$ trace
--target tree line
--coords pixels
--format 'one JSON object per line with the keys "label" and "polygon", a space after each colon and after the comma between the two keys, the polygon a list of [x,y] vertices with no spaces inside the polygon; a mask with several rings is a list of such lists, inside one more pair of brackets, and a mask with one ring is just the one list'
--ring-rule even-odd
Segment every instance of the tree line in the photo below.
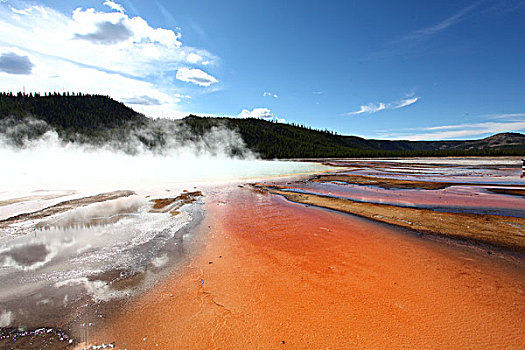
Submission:
{"label": "tree line", "polygon": [[[56,131],[64,141],[99,143],[112,138],[126,138],[132,132],[141,128],[149,128],[150,133],[145,136],[141,133],[136,133],[137,138],[148,148],[162,146],[170,133],[185,132],[175,136],[190,139],[200,138],[215,127],[224,127],[237,131],[248,148],[266,159],[283,158],[336,158],[359,157],[418,157],[441,156],[503,156],[522,155],[525,151],[525,135],[523,144],[493,149],[483,144],[472,145],[465,141],[424,141],[418,142],[406,141],[370,140],[354,136],[343,136],[329,130],[320,130],[302,125],[282,123],[253,118],[244,119],[236,118],[215,118],[191,115],[181,120],[167,120],[163,123],[157,123],[123,104],[112,99],[108,96],[66,92],[62,93],[50,92],[42,94],[1,92],[0,97],[0,122],[12,126],[25,120],[34,119],[44,122]],[[44,129],[40,127],[36,136],[42,133]]]}

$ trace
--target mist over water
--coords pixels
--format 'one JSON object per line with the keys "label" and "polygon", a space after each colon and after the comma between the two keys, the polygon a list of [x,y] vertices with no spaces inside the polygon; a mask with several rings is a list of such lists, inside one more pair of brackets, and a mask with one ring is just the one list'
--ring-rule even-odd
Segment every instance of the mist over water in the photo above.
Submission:
{"label": "mist over water", "polygon": [[[193,231],[203,217],[202,198],[192,203],[180,203],[175,216],[169,214],[178,202],[162,211],[152,211],[152,198],[173,198],[186,191],[203,190],[204,197],[226,183],[268,177],[318,171],[329,167],[311,163],[260,160],[249,150],[236,132],[225,128],[213,128],[203,135],[194,137],[171,122],[154,121],[146,127],[116,133],[103,140],[83,142],[81,136],[66,140],[43,122],[8,123],[4,121],[0,128],[0,160],[2,167],[0,180],[0,327],[18,327],[63,326],[68,315],[93,303],[127,297],[157,280],[190,250]],[[1,222],[22,214],[21,220]],[[92,202],[80,203],[84,198],[93,198]],[[24,217],[25,213],[36,213],[41,215]],[[103,199],[108,195],[116,197],[109,200]],[[97,321],[89,318],[88,323]]]}
{"label": "mist over water", "polygon": [[[233,131],[216,127],[199,139],[182,142],[175,137],[164,139],[165,147],[148,149],[134,137],[130,140],[112,140],[100,145],[72,143],[65,142],[59,138],[56,132],[48,131],[38,138],[21,140],[16,145],[6,137],[0,139],[0,156],[3,166],[1,190],[84,189],[112,190],[119,189],[137,189],[187,183],[218,182],[233,180],[309,172],[325,168],[320,164],[307,163],[259,160],[256,155],[246,148],[240,136]],[[232,150],[237,150],[236,155],[232,155]],[[141,130],[143,136],[147,131]]]}

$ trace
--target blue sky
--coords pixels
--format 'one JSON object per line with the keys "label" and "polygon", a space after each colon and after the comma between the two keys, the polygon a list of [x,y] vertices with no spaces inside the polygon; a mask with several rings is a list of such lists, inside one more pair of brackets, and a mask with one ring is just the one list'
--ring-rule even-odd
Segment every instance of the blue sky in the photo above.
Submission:
{"label": "blue sky", "polygon": [[251,116],[303,124],[344,134],[376,138],[407,139],[471,139],[505,131],[525,131],[525,0],[445,1],[237,1],[136,1],[46,1],[36,2],[0,0],[0,90],[31,91],[67,90],[107,94],[150,116],[179,118],[190,113],[205,115],[242,117]]}

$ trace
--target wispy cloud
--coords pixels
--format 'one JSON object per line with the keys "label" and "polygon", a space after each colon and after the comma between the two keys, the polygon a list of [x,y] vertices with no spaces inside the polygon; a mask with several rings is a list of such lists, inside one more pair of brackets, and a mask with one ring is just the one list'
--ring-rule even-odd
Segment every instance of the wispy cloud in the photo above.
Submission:
{"label": "wispy cloud", "polygon": [[493,118],[496,119],[509,119],[517,121],[523,120],[524,117],[525,119],[525,113],[509,113],[505,114],[496,114],[488,115],[487,117]]}
{"label": "wispy cloud", "polygon": [[[482,11],[477,9],[487,0],[479,0],[470,5],[461,9],[438,22],[397,36],[392,41],[385,43],[376,51],[370,53],[364,60],[384,59],[393,56],[401,55],[407,57],[413,56],[417,57],[445,51],[450,49],[446,47],[439,47],[424,45],[428,40],[436,36],[440,33],[460,23],[470,16],[478,15]],[[454,52],[458,53],[458,48],[454,48]]]}
{"label": "wispy cloud", "polygon": [[411,105],[415,103],[419,100],[419,97],[415,97],[411,98],[408,98],[398,102],[398,104],[393,106],[393,110],[394,109],[400,108]]}
{"label": "wispy cloud", "polygon": [[350,112],[344,114],[346,115],[351,115],[368,114],[375,113],[386,109],[386,104],[385,104],[381,102],[376,104],[371,103],[367,105],[362,105],[358,111]]}
{"label": "wispy cloud", "polygon": [[385,43],[377,51],[373,51],[363,59],[368,60],[383,59],[395,56],[418,57],[440,53],[451,53],[457,54],[468,50],[463,46],[437,46],[428,44],[429,40],[437,36],[444,31],[451,29],[455,26],[459,25],[465,20],[474,18],[478,19],[482,16],[504,15],[511,12],[523,10],[525,7],[525,0],[500,0],[496,1],[478,0],[469,5],[460,9],[438,22],[409,32],[395,37],[392,41]]}
{"label": "wispy cloud", "polygon": [[479,137],[492,134],[504,132],[525,132],[525,113],[517,113],[515,114],[502,114],[493,116],[494,119],[499,119],[499,121],[486,121],[482,122],[447,125],[401,130],[400,132],[388,133],[383,132],[379,137],[387,139],[420,141],[423,140],[440,140]]}
{"label": "wispy cloud", "polygon": [[138,96],[131,98],[125,99],[124,102],[130,104],[146,105],[149,106],[161,105],[162,103],[161,101],[155,98],[149,96],[143,95],[142,96]]}
{"label": "wispy cloud", "polygon": [[280,97],[275,93],[269,92],[263,92],[263,96],[266,97],[271,97],[276,98]]}
{"label": "wispy cloud", "polygon": [[117,11],[121,13],[125,13],[125,10],[122,5],[110,0],[106,0],[103,4],[111,8],[112,9]]}
{"label": "wispy cloud", "polygon": [[440,22],[436,24],[423,28],[414,31],[402,37],[399,41],[417,40],[421,40],[434,35],[460,22],[465,16],[471,12],[480,5],[483,1],[478,1],[464,8]]}
{"label": "wispy cloud", "polygon": [[485,11],[486,13],[493,14],[505,14],[519,10],[523,9],[525,6],[525,0],[500,0],[492,3]]}
{"label": "wispy cloud", "polygon": [[385,110],[389,110],[401,108],[411,105],[417,102],[421,98],[417,97],[410,98],[406,98],[402,100],[388,103],[382,102],[374,103],[370,103],[366,105],[361,105],[359,110],[342,114],[342,115],[349,116],[365,114],[370,114]]}

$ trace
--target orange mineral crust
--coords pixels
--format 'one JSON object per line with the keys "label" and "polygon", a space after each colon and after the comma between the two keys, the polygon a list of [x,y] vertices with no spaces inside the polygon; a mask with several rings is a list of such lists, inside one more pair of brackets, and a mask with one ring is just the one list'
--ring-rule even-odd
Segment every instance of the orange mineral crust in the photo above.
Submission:
{"label": "orange mineral crust", "polygon": [[279,196],[239,188],[207,202],[208,218],[211,232],[205,237],[205,243],[188,266],[112,318],[89,343],[97,344],[114,342],[116,348],[141,349],[185,349],[189,348],[252,349],[300,348],[304,349],[393,348],[507,348],[516,349],[525,347],[525,271],[522,259],[503,257],[498,253],[487,254],[487,250],[422,238],[411,232],[348,215],[288,202]]}

